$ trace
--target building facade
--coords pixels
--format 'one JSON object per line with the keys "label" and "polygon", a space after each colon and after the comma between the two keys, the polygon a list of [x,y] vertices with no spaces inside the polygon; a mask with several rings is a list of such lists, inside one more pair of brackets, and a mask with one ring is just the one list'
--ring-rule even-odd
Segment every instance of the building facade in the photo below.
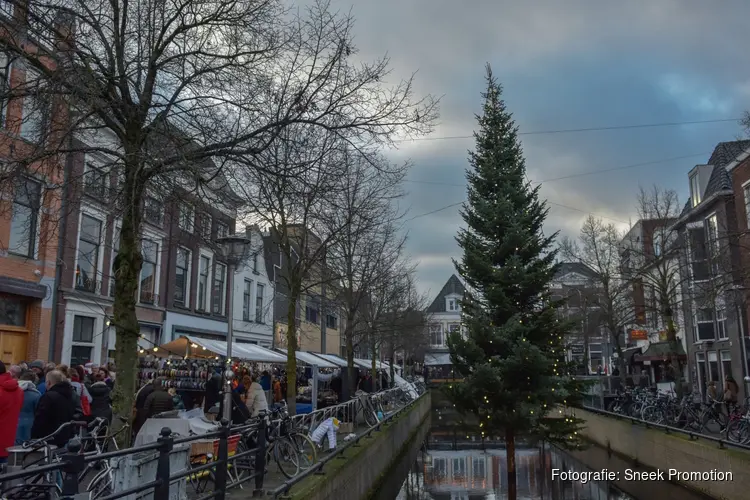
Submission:
{"label": "building facade", "polygon": [[273,344],[273,310],[274,288],[266,268],[267,264],[264,257],[263,240],[263,235],[257,226],[251,226],[246,229],[246,236],[250,241],[251,250],[249,260],[241,268],[236,271],[234,282],[233,327],[233,336],[236,341],[256,344],[270,348]]}
{"label": "building facade", "polygon": [[[745,348],[747,325],[743,286],[744,279],[741,261],[744,252],[738,245],[738,200],[744,201],[744,192],[736,194],[730,172],[741,163],[750,147],[750,141],[719,142],[706,165],[698,165],[689,172],[690,197],[674,227],[683,242],[680,254],[681,266],[687,273],[682,285],[684,318],[690,368],[688,377],[694,389],[704,394],[709,383],[714,382],[720,391],[727,376],[731,376],[738,382],[741,399],[747,394],[743,382],[747,365]],[[736,176],[741,188],[744,182],[741,177],[742,167]]]}
{"label": "building facade", "polygon": [[429,341],[429,347],[425,354],[425,364],[429,366],[446,366],[451,364],[447,340],[450,333],[459,332],[463,335],[461,308],[460,302],[464,299],[465,287],[457,276],[453,273],[446,283],[426,310]]}

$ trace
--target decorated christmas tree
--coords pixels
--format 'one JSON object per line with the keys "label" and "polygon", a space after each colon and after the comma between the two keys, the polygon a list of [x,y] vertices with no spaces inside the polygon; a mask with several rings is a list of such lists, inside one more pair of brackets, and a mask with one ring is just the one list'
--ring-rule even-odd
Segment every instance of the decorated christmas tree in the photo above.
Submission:
{"label": "decorated christmas tree", "polygon": [[450,386],[447,393],[458,411],[472,415],[477,419],[481,436],[505,437],[507,452],[509,499],[516,500],[515,446],[517,439],[544,440],[577,447],[580,438],[578,431],[582,421],[572,416],[567,407],[578,403],[583,385],[574,376],[565,361],[564,332],[570,325],[558,317],[559,304],[551,301],[549,286],[557,270],[554,234],[546,236],[542,228],[548,212],[545,202],[540,200],[539,187],[532,187],[526,177],[526,168],[515,124],[501,97],[502,89],[488,66],[482,116],[477,116],[479,128],[474,134],[476,145],[469,158],[468,181],[468,201],[461,213],[465,226],[456,237],[464,256],[455,264],[468,289],[461,306],[464,332],[451,334],[448,341],[452,362],[463,381]]}

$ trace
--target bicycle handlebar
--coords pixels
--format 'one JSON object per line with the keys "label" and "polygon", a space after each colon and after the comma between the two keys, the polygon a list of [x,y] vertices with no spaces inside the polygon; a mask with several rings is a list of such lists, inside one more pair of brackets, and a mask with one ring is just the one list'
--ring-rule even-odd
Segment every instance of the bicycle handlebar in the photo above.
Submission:
{"label": "bicycle handlebar", "polygon": [[24,442],[21,446],[25,449],[32,448],[36,448],[40,444],[46,444],[46,442],[54,438],[64,430],[70,427],[88,427],[89,423],[85,421],[71,421],[61,425],[61,426],[51,434],[42,438],[34,440]]}

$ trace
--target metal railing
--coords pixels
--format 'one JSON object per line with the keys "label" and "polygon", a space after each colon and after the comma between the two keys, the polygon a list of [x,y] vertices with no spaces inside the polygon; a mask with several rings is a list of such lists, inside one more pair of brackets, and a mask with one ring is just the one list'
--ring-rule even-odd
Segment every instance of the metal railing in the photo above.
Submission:
{"label": "metal railing", "polygon": [[581,409],[594,413],[621,420],[625,420],[629,421],[633,424],[638,424],[648,428],[663,430],[667,433],[675,433],[688,436],[692,440],[702,439],[718,444],[719,448],[725,448],[728,446],[732,448],[750,451],[750,445],[732,442],[719,436],[713,436],[677,427],[649,422],[640,418],[630,416],[612,412],[591,406],[582,405]]}
{"label": "metal railing", "polygon": [[[379,432],[383,426],[391,421],[396,417],[412,407],[420,401],[428,393],[423,393],[394,412],[389,414],[376,424],[370,427],[352,439],[346,442],[344,446],[335,450],[307,469],[302,473],[286,481],[281,485],[267,493],[274,498],[278,498],[283,495],[286,495],[292,487],[308,477],[312,475],[321,475],[325,474],[324,468],[326,464],[335,459],[345,459],[344,453],[351,448],[359,446],[360,441],[371,436],[373,432]],[[396,388],[380,393],[371,394],[374,396],[390,391],[400,390],[400,388]]]}
{"label": "metal railing", "polygon": [[[15,490],[14,481],[25,480],[49,473],[59,473],[62,477],[58,498],[72,498],[82,492],[79,475],[89,463],[121,458],[147,452],[156,452],[156,471],[154,479],[139,476],[139,481],[145,481],[137,486],[114,492],[98,500],[115,500],[133,495],[153,493],[154,500],[169,500],[170,490],[176,482],[207,471],[214,474],[215,490],[199,498],[202,500],[215,499],[223,500],[228,490],[237,487],[251,479],[255,479],[255,492],[262,492],[265,469],[267,423],[265,417],[251,424],[231,427],[227,421],[221,421],[219,430],[209,433],[181,438],[174,436],[169,428],[163,427],[157,442],[110,452],[83,454],[80,440],[76,438],[71,440],[57,462],[43,465],[36,465],[20,470],[0,475],[0,495],[4,498],[14,498],[6,492]],[[176,445],[189,444],[218,438],[218,456],[202,465],[193,467],[188,460],[184,469],[173,473],[170,469],[170,457]],[[256,447],[230,456],[229,451],[229,436],[245,435],[251,431],[257,431]],[[230,465],[237,460],[254,454],[254,473],[228,483]],[[40,489],[55,489],[55,484],[38,487]]]}

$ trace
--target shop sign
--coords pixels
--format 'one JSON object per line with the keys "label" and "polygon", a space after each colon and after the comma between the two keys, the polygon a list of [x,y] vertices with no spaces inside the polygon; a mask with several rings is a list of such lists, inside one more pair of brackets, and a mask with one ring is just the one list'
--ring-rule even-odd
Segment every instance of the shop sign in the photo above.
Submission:
{"label": "shop sign", "polygon": [[635,329],[630,331],[630,337],[631,341],[638,340],[648,340],[648,334],[646,330],[635,330]]}
{"label": "shop sign", "polygon": [[576,355],[584,354],[585,350],[583,345],[572,345],[571,348],[571,354]]}

